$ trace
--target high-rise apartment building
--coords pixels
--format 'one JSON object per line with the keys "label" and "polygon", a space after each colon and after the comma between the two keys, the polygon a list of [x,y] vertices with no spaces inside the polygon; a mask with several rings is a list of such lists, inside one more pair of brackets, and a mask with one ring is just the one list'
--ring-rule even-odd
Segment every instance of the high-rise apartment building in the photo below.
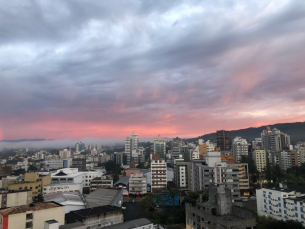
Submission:
{"label": "high-rise apartment building", "polygon": [[59,151],[59,155],[61,159],[67,159],[71,157],[71,151],[67,149],[64,149]]}
{"label": "high-rise apartment building", "polygon": [[189,162],[185,162],[183,158],[179,158],[181,159],[174,159],[174,182],[179,190],[190,191],[191,189],[191,163]]}
{"label": "high-rise apartment building", "polygon": [[158,154],[160,157],[160,159],[165,159],[166,153],[166,144],[165,140],[161,139],[159,134],[158,137],[158,138],[154,140],[154,154]]}
{"label": "high-rise apartment building", "polygon": [[166,190],[167,186],[167,165],[165,161],[165,160],[160,158],[160,155],[156,154],[154,154],[152,155],[151,164],[151,189],[153,193],[153,191],[162,190]]}
{"label": "high-rise apartment building", "polygon": [[224,184],[232,190],[233,201],[240,200],[239,176],[240,171],[238,167],[236,167],[229,165],[225,162],[221,161],[221,152],[207,152],[205,161],[197,161],[195,160],[191,162],[191,167],[192,171],[191,175],[192,181],[191,179],[192,185],[192,191],[196,191],[203,190],[209,187],[212,183],[217,184]]}
{"label": "high-rise apartment building", "polygon": [[270,131],[270,127],[266,127],[268,128],[261,133],[262,145],[262,149],[269,150],[272,152],[280,151],[286,149],[290,150],[289,149],[290,145],[290,136],[286,134],[275,128],[271,130]]}
{"label": "high-rise apartment building", "polygon": [[264,171],[265,168],[267,164],[267,155],[265,150],[254,150],[252,154],[252,157],[256,165],[258,171],[260,172]]}
{"label": "high-rise apartment building", "polygon": [[77,152],[81,152],[87,149],[86,148],[86,147],[84,143],[80,142],[78,143],[76,143],[75,148],[76,153]]}
{"label": "high-rise apartment building", "polygon": [[232,149],[231,149],[234,156],[235,162],[238,163],[241,161],[242,156],[248,156],[248,144],[246,140],[247,139],[243,139],[240,137],[236,137],[232,142]]}
{"label": "high-rise apartment building", "polygon": [[133,132],[134,133],[125,138],[125,153],[127,157],[127,165],[130,165],[132,157],[132,152],[133,150],[137,150],[138,148],[138,135]]}
{"label": "high-rise apartment building", "polygon": [[230,143],[229,136],[229,132],[224,130],[217,130],[217,147],[220,147],[221,152],[222,151],[226,151],[230,150]]}

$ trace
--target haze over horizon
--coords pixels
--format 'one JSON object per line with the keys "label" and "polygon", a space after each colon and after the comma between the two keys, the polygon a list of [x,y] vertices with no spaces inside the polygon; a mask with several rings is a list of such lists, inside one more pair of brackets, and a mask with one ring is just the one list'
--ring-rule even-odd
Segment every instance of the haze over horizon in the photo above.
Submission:
{"label": "haze over horizon", "polygon": [[227,1],[223,2],[190,0],[168,1],[159,0],[151,1],[79,1],[2,1],[0,19],[0,46],[0,140],[29,139],[41,138],[46,139],[77,139],[86,138],[121,139],[135,131],[142,138],[153,138],[157,136],[190,138],[224,129],[232,130],[278,123],[305,121],[305,1],[300,0],[292,1],[285,0],[275,1]]}

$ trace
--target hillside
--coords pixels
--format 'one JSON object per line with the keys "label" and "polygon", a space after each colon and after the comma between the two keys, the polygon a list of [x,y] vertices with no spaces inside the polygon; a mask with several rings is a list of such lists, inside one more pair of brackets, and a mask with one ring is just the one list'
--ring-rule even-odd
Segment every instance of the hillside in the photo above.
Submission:
{"label": "hillside", "polygon": [[[268,125],[272,128],[276,128],[280,130],[280,131],[290,135],[292,144],[295,144],[300,141],[305,141],[305,122],[298,122],[294,123],[283,123],[271,125]],[[262,127],[252,128],[254,127],[244,129],[236,130],[229,131],[229,137],[231,140],[237,136],[239,136],[248,140],[248,141],[252,141],[254,138],[258,138],[262,132],[262,131],[266,129],[266,126],[260,126]],[[215,133],[212,133],[200,136],[196,138],[188,139],[186,140],[189,142],[193,142],[198,141],[199,137],[205,140],[216,140],[216,130]]]}

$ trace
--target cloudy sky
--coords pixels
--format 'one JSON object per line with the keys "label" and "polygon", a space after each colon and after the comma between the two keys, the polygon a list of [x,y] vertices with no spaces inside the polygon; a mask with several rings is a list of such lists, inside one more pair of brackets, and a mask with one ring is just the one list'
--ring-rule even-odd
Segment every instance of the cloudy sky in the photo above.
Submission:
{"label": "cloudy sky", "polygon": [[34,1],[0,0],[0,139],[42,138],[55,139],[91,137],[100,138],[122,138],[130,134],[134,130],[141,137],[168,136],[193,137],[220,129],[236,129],[283,122],[305,121],[305,0],[252,1],[212,0],[167,1],[163,0],[85,1],[40,0]]}

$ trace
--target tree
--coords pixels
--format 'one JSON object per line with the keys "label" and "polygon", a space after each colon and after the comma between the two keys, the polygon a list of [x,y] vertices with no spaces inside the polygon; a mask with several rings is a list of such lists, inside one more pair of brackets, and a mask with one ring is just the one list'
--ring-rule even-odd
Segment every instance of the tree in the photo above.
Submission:
{"label": "tree", "polygon": [[18,176],[22,174],[25,174],[26,170],[25,172],[25,169],[17,169],[19,170],[15,170],[11,173],[13,174],[11,175]]}
{"label": "tree", "polygon": [[37,196],[33,197],[33,201],[34,203],[43,202],[43,198],[42,194],[38,194]]}
{"label": "tree", "polygon": [[139,163],[136,167],[137,168],[144,169],[145,167],[143,162]]}
{"label": "tree", "polygon": [[272,171],[269,163],[268,162],[266,167],[265,174],[266,178],[269,182],[272,178]]}
{"label": "tree", "polygon": [[38,171],[38,168],[35,166],[31,165],[28,167],[28,171]]}
{"label": "tree", "polygon": [[248,157],[243,155],[241,159],[241,163],[248,163],[248,165],[249,173],[253,175],[253,174],[257,173],[257,168],[254,161],[251,157]]}

